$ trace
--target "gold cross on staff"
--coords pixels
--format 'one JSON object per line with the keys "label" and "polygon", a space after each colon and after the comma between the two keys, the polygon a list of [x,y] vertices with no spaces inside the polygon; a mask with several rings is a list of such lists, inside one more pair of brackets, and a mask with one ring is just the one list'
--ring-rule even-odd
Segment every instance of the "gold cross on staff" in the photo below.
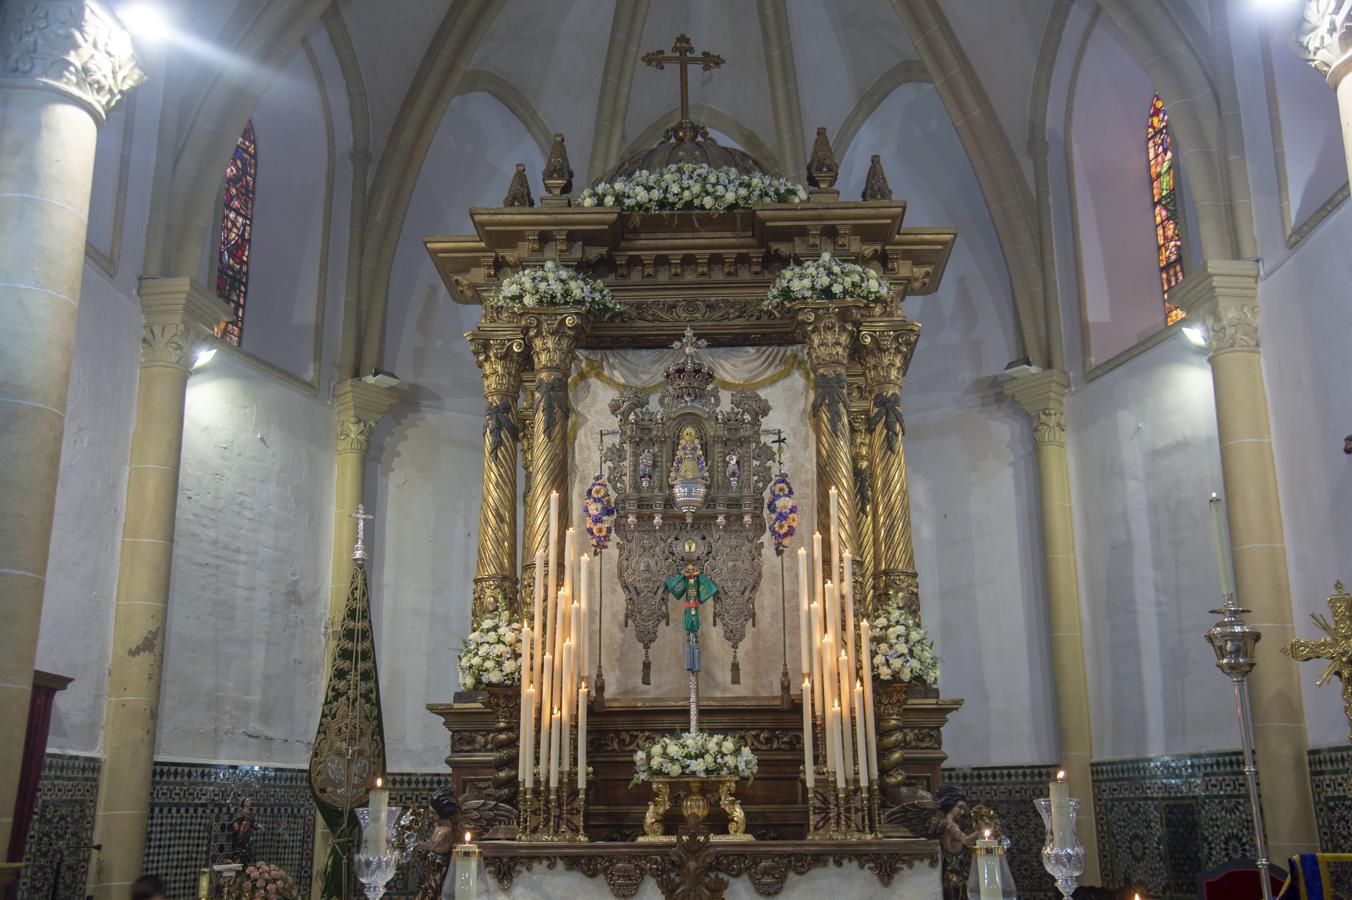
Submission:
{"label": "gold cross on staff", "polygon": [[1316,640],[1293,640],[1282,650],[1297,661],[1328,660],[1328,664],[1316,681],[1316,686],[1323,686],[1335,675],[1341,680],[1344,711],[1352,731],[1352,594],[1347,593],[1342,582],[1336,581],[1334,594],[1327,599],[1333,618],[1332,624],[1318,613],[1311,614],[1315,623],[1328,637]]}
{"label": "gold cross on staff", "polygon": [[663,70],[668,62],[679,66],[680,90],[680,114],[682,122],[690,120],[689,107],[688,66],[700,66],[704,72],[721,67],[725,60],[718,55],[705,50],[700,56],[695,57],[693,43],[687,35],[679,34],[672,47],[672,55],[666,55],[659,49],[644,54],[641,58],[645,64],[659,70]]}

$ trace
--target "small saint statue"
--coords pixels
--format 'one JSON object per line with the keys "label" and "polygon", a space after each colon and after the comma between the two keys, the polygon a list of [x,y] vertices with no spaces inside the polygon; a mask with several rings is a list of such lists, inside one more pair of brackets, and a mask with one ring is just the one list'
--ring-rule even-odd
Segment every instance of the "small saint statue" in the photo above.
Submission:
{"label": "small saint statue", "polygon": [[645,490],[651,486],[655,463],[655,453],[653,447],[645,447],[641,452],[638,459],[639,471],[639,477],[641,485]]}
{"label": "small saint statue", "polygon": [[247,865],[253,861],[253,841],[256,834],[263,829],[252,810],[252,801],[245,796],[238,804],[239,810],[228,825],[227,838],[230,846],[229,857],[230,862]]}
{"label": "small saint statue", "polygon": [[671,577],[666,583],[666,590],[678,599],[682,600],[684,608],[683,623],[685,636],[684,667],[688,672],[695,673],[700,672],[700,652],[699,631],[701,606],[718,593],[718,588],[694,557],[696,546],[694,540],[687,540],[685,546],[688,562],[680,573]]}
{"label": "small saint statue", "polygon": [[735,490],[738,486],[740,478],[740,466],[738,454],[734,451],[730,451],[726,457],[726,466],[725,473],[730,486]]}

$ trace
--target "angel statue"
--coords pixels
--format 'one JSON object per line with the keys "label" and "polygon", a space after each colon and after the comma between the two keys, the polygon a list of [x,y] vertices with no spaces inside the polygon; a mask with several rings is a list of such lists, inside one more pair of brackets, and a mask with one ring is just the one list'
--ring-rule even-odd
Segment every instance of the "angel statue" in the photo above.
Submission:
{"label": "angel statue", "polygon": [[694,674],[700,671],[700,652],[699,631],[701,606],[716,595],[719,589],[712,579],[707,575],[695,557],[697,546],[694,540],[688,538],[685,543],[685,553],[687,563],[681,572],[671,577],[666,583],[666,591],[684,602],[683,625],[686,639],[685,643],[684,668]]}

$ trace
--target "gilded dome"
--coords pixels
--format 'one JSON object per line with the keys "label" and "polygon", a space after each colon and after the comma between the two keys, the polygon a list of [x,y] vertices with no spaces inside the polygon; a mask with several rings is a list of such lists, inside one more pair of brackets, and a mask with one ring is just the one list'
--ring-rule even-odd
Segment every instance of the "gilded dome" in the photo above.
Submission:
{"label": "gilded dome", "polygon": [[674,164],[705,164],[715,168],[731,167],[744,174],[769,174],[767,168],[758,160],[742,150],[723,146],[710,136],[706,127],[685,118],[675,126],[667,130],[657,145],[629,156],[595,182],[613,182],[619,178],[630,176],[639,171],[657,171]]}

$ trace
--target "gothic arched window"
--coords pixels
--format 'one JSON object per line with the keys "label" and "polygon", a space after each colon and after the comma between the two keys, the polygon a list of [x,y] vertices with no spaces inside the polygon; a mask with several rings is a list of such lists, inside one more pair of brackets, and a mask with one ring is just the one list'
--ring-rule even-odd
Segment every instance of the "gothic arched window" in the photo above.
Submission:
{"label": "gothic arched window", "polygon": [[223,206],[218,250],[217,295],[231,307],[234,317],[217,327],[217,335],[237,347],[241,342],[247,292],[254,203],[257,157],[254,131],[251,119],[245,126],[226,168]]}
{"label": "gothic arched window", "polygon": [[1153,98],[1149,114],[1146,142],[1146,148],[1153,199],[1155,233],[1166,324],[1170,325],[1184,317],[1185,312],[1168,301],[1169,290],[1183,279],[1182,232],[1179,216],[1175,169],[1167,111],[1157,92]]}

